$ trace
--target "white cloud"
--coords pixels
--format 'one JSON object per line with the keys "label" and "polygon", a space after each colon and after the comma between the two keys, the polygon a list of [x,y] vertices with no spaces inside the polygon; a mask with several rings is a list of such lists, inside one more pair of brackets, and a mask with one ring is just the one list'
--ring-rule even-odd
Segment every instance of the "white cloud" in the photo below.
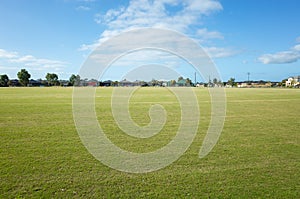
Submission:
{"label": "white cloud", "polygon": [[1,66],[0,64],[0,69],[3,70],[7,71],[10,70],[14,71],[20,68],[17,67],[7,66]]}
{"label": "white cloud", "polygon": [[300,51],[300,44],[298,44],[294,46],[293,49],[293,50],[298,51]]}
{"label": "white cloud", "polygon": [[287,51],[283,51],[272,54],[265,54],[259,57],[258,59],[261,63],[266,64],[284,64],[297,62],[300,58],[300,44],[297,44],[289,50]]}
{"label": "white cloud", "polygon": [[299,58],[300,60],[300,54],[296,52],[290,51],[282,51],[284,52],[280,52],[273,54],[267,54],[263,55],[257,59],[264,64],[280,64],[291,63],[296,62]]}
{"label": "white cloud", "polygon": [[97,14],[96,13],[95,19],[96,23],[101,24],[106,24],[112,21],[113,20],[115,20],[119,15],[125,11],[125,9],[126,8],[122,7],[121,8],[117,10],[113,9],[108,10],[105,15]]}
{"label": "white cloud", "polygon": [[65,67],[68,64],[65,62],[54,60],[39,58],[37,58],[31,55],[25,55],[27,56],[23,56],[16,59],[11,59],[10,61],[14,63],[21,63],[25,65],[26,66],[31,67],[35,67],[50,68],[56,70],[58,70]]}
{"label": "white cloud", "polygon": [[215,31],[209,31],[205,28],[201,29],[198,29],[197,31],[197,35],[199,36],[201,40],[206,41],[204,40],[217,39],[224,39],[223,35],[219,32]]}
{"label": "white cloud", "polygon": [[10,52],[3,49],[0,49],[0,57],[3,61],[4,62],[21,65],[22,63],[22,65],[32,69],[40,70],[49,69],[49,68],[55,71],[58,71],[64,68],[69,64],[66,62],[55,60],[41,58],[37,58],[31,55],[20,56],[19,53],[15,52]]}
{"label": "white cloud", "polygon": [[86,6],[79,6],[75,9],[77,10],[84,11],[89,11],[90,9],[90,7]]}
{"label": "white cloud", "polygon": [[221,10],[222,8],[221,4],[217,1],[213,0],[190,0],[192,1],[187,1],[187,6],[186,11],[194,11],[198,12],[198,11],[202,13],[203,14],[207,15],[211,13],[212,11],[217,10]]}
{"label": "white cloud", "polygon": [[19,55],[15,52],[10,52],[3,49],[0,49],[0,58],[8,58],[8,59],[17,57]]}
{"label": "white cloud", "polygon": [[213,47],[204,47],[204,50],[213,58],[222,58],[232,56],[237,54],[238,52],[235,50],[225,48]]}
{"label": "white cloud", "polygon": [[78,49],[83,51],[88,50],[93,50],[100,44],[106,41],[110,38],[119,34],[121,32],[118,30],[105,30],[101,35],[100,39],[94,43],[92,44],[86,44],[80,45],[82,46]]}
{"label": "white cloud", "polygon": [[24,56],[9,60],[12,62],[21,63],[33,61],[36,59],[31,55],[27,55],[25,56]]}
{"label": "white cloud", "polygon": [[[203,16],[206,16],[214,12],[222,10],[222,6],[217,0],[172,0],[130,0],[128,7],[121,7],[117,9],[110,9],[104,14],[97,14],[95,17],[95,21],[100,24],[108,26],[107,28],[100,36],[99,40],[90,45],[83,44],[79,50],[92,50],[99,44],[113,36],[123,31],[131,30],[137,28],[150,27],[170,29],[185,33],[187,32],[191,26],[201,24],[201,20]],[[223,36],[216,32],[210,32],[209,37],[220,38]],[[167,7],[177,6],[176,11],[170,12]]]}

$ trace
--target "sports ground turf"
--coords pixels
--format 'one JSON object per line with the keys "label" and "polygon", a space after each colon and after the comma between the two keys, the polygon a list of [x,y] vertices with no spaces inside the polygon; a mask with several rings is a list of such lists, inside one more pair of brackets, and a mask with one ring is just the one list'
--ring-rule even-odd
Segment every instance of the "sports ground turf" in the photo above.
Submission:
{"label": "sports ground turf", "polygon": [[[300,198],[300,89],[226,89],[227,101],[227,115],[222,134],[216,146],[205,158],[199,160],[198,153],[210,121],[210,99],[207,89],[199,88],[194,89],[198,99],[201,112],[200,124],[197,135],[189,149],[177,161],[163,169],[155,172],[143,174],[130,174],[114,170],[104,165],[93,157],[86,149],[79,138],[74,123],[72,113],[72,88],[0,88],[0,138],[0,198]],[[180,108],[174,95],[165,88],[139,88],[130,100],[130,110],[133,120],[142,126],[149,122],[148,111],[150,104],[161,103],[168,113],[168,120],[162,132],[149,139],[139,139],[128,136],[121,132],[113,119],[110,106],[110,98],[113,88],[97,88],[96,97],[96,108],[98,120],[112,142],[124,149],[135,152],[148,152],[160,148],[172,140],[180,121]]]}

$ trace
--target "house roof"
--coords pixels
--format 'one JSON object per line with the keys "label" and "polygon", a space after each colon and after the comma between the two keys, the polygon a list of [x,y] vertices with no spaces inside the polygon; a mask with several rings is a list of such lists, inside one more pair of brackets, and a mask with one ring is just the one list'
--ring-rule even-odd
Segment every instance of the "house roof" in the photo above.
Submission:
{"label": "house roof", "polygon": [[185,84],[186,83],[186,79],[182,79],[177,82],[177,83],[181,84]]}

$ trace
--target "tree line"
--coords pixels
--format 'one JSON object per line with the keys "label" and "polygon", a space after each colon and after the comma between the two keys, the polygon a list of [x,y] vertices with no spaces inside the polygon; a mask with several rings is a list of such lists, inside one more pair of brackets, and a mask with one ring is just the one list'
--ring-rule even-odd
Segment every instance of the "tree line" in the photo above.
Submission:
{"label": "tree line", "polygon": [[[59,80],[58,75],[54,73],[48,73],[44,76],[46,80],[43,80],[39,79],[39,83],[44,86],[77,86],[75,85],[82,86],[87,86],[87,79],[81,80],[79,75],[72,74],[67,82],[67,80]],[[6,74],[0,75],[0,87],[17,86],[23,86],[25,87],[31,85],[30,82],[36,80],[30,80],[31,76],[31,75],[26,69],[22,69],[17,73],[18,81],[19,82],[14,82],[14,80],[10,80],[8,76]],[[183,86],[195,86],[189,78],[185,79],[183,77],[179,77],[177,81],[175,80],[171,80],[169,86],[174,86],[179,84],[180,83],[185,85]],[[143,82],[142,86],[162,86],[164,82],[157,80],[153,79],[149,82],[140,81]],[[117,81],[111,81],[110,85],[109,86],[119,86],[122,81],[121,82]],[[108,86],[101,82],[99,82],[99,86],[102,83],[104,86]],[[97,79],[92,81],[97,82]]]}
{"label": "tree line", "polygon": [[[40,79],[38,80],[30,80],[31,74],[25,69],[21,69],[17,74],[18,80],[10,80],[6,74],[0,75],[0,87],[17,86],[128,86],[133,85],[134,82],[130,82],[122,80],[123,81],[110,81],[110,80],[102,82],[98,82],[97,80],[90,80],[86,79],[82,80],[79,75],[72,74],[69,78],[69,80],[59,80],[58,74],[52,73],[47,73],[45,76],[45,80]],[[228,87],[237,87],[240,82],[236,82],[235,78],[231,77],[227,82],[223,82],[215,78],[211,79],[206,83],[194,83],[188,78],[184,79],[183,77],[180,77],[176,80],[171,80],[167,82],[157,80],[153,79],[149,82],[139,81],[136,85],[143,86],[195,86],[202,85],[205,87],[221,87],[225,86]],[[280,87],[285,86],[286,79],[278,83],[275,85]],[[247,85],[251,85],[254,81],[246,81]]]}
{"label": "tree line", "polygon": [[[18,84],[14,83],[12,79],[11,81],[8,76],[6,74],[0,75],[0,87],[17,86],[28,86],[30,82],[31,74],[25,69],[21,69],[17,74],[18,80]],[[60,86],[61,84],[61,82],[60,82],[57,74],[53,73],[47,73],[45,77],[46,80],[41,80],[41,83],[46,86]],[[65,86],[73,86],[78,82],[80,81],[80,76],[78,75],[72,74],[69,79],[69,80]]]}

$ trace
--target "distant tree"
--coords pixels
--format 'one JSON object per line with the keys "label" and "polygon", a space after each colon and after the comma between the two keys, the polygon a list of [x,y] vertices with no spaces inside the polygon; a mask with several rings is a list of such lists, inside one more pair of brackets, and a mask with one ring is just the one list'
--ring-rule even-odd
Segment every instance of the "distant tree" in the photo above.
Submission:
{"label": "distant tree", "polygon": [[218,85],[223,86],[225,85],[223,83],[220,79],[218,82]]}
{"label": "distant tree", "polygon": [[155,79],[152,79],[151,81],[151,85],[154,86],[158,86],[159,85],[159,81]]}
{"label": "distant tree", "polygon": [[58,85],[59,84],[58,79],[58,75],[54,73],[47,73],[45,77],[48,83],[48,86]]}
{"label": "distant tree", "polygon": [[192,82],[188,77],[186,80],[186,85],[189,86],[193,83]]}
{"label": "distant tree", "polygon": [[13,86],[13,84],[11,80],[8,81],[8,86]]}
{"label": "distant tree", "polygon": [[291,82],[291,86],[289,87],[294,87],[296,83],[296,80],[294,78]]}
{"label": "distant tree", "polygon": [[69,79],[70,85],[73,86],[75,84],[76,80],[76,75],[74,74],[72,74]]}
{"label": "distant tree", "polygon": [[80,85],[81,77],[78,75],[76,75],[76,77],[73,83],[73,86],[79,86]]}
{"label": "distant tree", "polygon": [[20,69],[22,70],[18,72],[17,75],[22,86],[27,86],[29,82],[29,79],[31,76],[26,69]]}
{"label": "distant tree", "polygon": [[281,86],[285,87],[286,85],[286,81],[288,81],[288,79],[284,79],[283,81],[282,79]]}
{"label": "distant tree", "polygon": [[218,79],[216,78],[213,79],[213,84],[216,85],[218,84]]}
{"label": "distant tree", "polygon": [[163,86],[163,81],[158,81],[158,85],[161,86]]}
{"label": "distant tree", "polygon": [[72,74],[70,78],[69,77],[70,86],[78,86],[80,82],[80,77],[81,76],[77,75]]}
{"label": "distant tree", "polygon": [[143,81],[141,83],[142,88],[143,87],[148,87],[149,85],[147,82]]}
{"label": "distant tree", "polygon": [[111,83],[111,87],[112,86],[116,87],[119,86],[119,82],[117,81],[112,81]]}
{"label": "distant tree", "polygon": [[170,86],[175,86],[176,84],[176,80],[171,80],[170,82]]}
{"label": "distant tree", "polygon": [[180,82],[178,81],[185,79],[181,76],[179,77],[177,82]]}
{"label": "distant tree", "polygon": [[231,87],[236,86],[235,79],[236,78],[230,78],[227,83],[227,84],[233,86]]}
{"label": "distant tree", "polygon": [[145,86],[146,84],[146,82],[142,80],[140,81],[139,82],[139,86]]}
{"label": "distant tree", "polygon": [[212,87],[212,82],[210,78],[209,79],[207,86],[208,87]]}
{"label": "distant tree", "polygon": [[5,74],[1,75],[0,76],[0,87],[7,87],[8,85],[9,79],[7,75]]}

